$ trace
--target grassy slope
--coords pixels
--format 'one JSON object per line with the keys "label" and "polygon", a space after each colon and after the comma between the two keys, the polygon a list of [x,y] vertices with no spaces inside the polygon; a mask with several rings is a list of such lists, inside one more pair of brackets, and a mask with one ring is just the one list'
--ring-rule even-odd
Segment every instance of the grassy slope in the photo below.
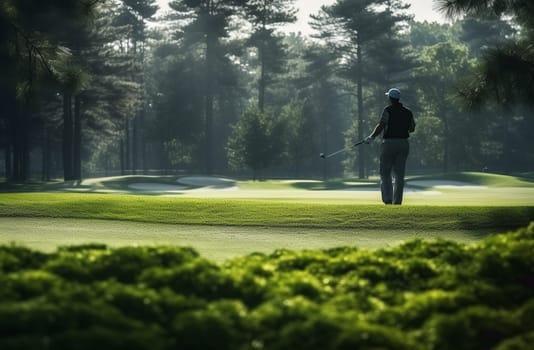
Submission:
{"label": "grassy slope", "polygon": [[[38,249],[53,250],[59,245],[87,243],[97,241],[114,246],[137,244],[167,244],[192,245],[204,255],[220,261],[229,257],[257,251],[270,252],[277,248],[290,247],[302,249],[349,245],[371,248],[390,246],[411,238],[445,238],[461,241],[475,241],[488,234],[523,226],[534,220],[534,184],[527,179],[488,174],[464,173],[440,178],[490,186],[484,190],[441,190],[441,195],[429,195],[424,192],[408,192],[405,197],[406,207],[386,207],[379,204],[378,192],[338,190],[376,188],[376,181],[336,180],[327,182],[298,180],[294,181],[274,180],[255,182],[239,182],[240,191],[194,191],[173,197],[138,195],[127,187],[129,183],[146,182],[175,184],[175,177],[156,177],[133,176],[90,180],[83,186],[75,187],[67,183],[34,183],[22,184],[0,183],[0,201],[0,239],[5,242],[15,241]],[[100,190],[125,192],[130,194],[61,193],[68,189],[95,192]],[[431,176],[412,179],[435,180],[441,177]],[[56,193],[41,193],[47,191],[59,191]],[[57,221],[49,218],[65,218]],[[106,219],[115,221],[96,221]]]}
{"label": "grassy slope", "polygon": [[534,206],[526,207],[455,207],[411,206],[395,207],[376,205],[332,204],[312,204],[275,201],[179,198],[124,195],[118,195],[46,193],[12,193],[0,195],[0,217],[44,217],[125,220],[140,222],[178,224],[290,227],[358,229],[441,229],[445,230],[458,229],[510,229],[524,226],[534,219]]}
{"label": "grassy slope", "polygon": [[447,174],[428,176],[415,176],[408,178],[414,180],[439,180],[458,181],[470,183],[478,185],[497,187],[534,187],[534,178],[523,176],[510,176],[498,174],[473,172],[462,172],[460,173]]}
{"label": "grassy slope", "polygon": [[[283,180],[251,181],[239,181],[239,187],[243,189],[252,190],[267,189],[271,190],[276,189],[281,190],[294,189],[317,190],[337,190],[342,189],[375,188],[379,182],[379,177],[372,177],[369,179],[334,179],[327,181],[319,181],[295,180],[291,181]],[[410,180],[455,181],[464,182],[477,185],[506,188],[513,187],[534,187],[534,178],[525,176],[512,176],[488,173],[470,172],[455,173],[419,176],[409,176],[407,179],[409,184]]]}
{"label": "grassy slope", "polygon": [[301,228],[191,225],[174,225],[120,221],[76,219],[32,218],[10,218],[0,217],[0,242],[14,242],[40,251],[53,252],[60,246],[86,244],[97,242],[112,247],[147,245],[174,245],[194,247],[203,257],[219,261],[256,252],[269,254],[278,249],[323,249],[344,246],[355,246],[368,249],[391,247],[413,239],[433,240],[438,238],[467,243],[477,242],[488,235],[495,234],[499,230],[438,230],[390,229],[386,230]]}

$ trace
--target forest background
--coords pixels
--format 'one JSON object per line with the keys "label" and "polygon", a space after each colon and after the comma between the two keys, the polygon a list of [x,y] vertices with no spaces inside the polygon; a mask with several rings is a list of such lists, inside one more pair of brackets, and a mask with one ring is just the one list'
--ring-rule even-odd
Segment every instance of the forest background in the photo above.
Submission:
{"label": "forest background", "polygon": [[169,2],[170,10],[161,15],[154,0],[86,0],[70,1],[6,0],[0,6],[0,175],[20,182],[31,178],[77,180],[88,177],[133,174],[189,173],[220,174],[244,178],[373,176],[378,168],[378,143],[350,150],[345,157],[322,160],[317,155],[350,146],[370,133],[387,102],[383,93],[392,86],[402,89],[402,102],[413,110],[417,125],[408,166],[410,173],[452,172],[470,170],[517,174],[534,169],[534,145],[532,115],[532,76],[534,57],[529,40],[532,36],[532,5],[527,1],[512,1],[514,6],[467,11],[466,15],[458,16],[450,9],[451,23],[415,22],[408,5],[400,0],[339,0],[311,15],[309,23],[315,34],[309,37],[283,29],[296,21],[295,0],[177,0]]}

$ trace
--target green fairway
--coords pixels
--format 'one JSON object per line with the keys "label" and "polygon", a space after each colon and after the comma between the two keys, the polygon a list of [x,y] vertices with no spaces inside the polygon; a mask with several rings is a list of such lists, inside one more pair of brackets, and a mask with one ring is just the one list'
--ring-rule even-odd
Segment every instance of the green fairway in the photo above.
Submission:
{"label": "green fairway", "polygon": [[[0,192],[7,193],[33,192],[55,192],[146,195],[153,196],[173,196],[178,198],[263,200],[276,201],[325,204],[352,204],[373,205],[380,204],[380,194],[379,181],[376,177],[364,180],[356,179],[340,179],[327,181],[304,179],[292,180],[230,181],[221,186],[214,186],[179,182],[184,178],[176,176],[144,176],[138,175],[88,179],[79,184],[56,182],[45,183],[39,182],[20,184],[0,182]],[[494,174],[466,172],[442,175],[422,176],[408,176],[403,203],[407,205],[440,206],[529,206],[534,204],[534,183],[531,177],[519,177]]]}
{"label": "green fairway", "polygon": [[534,206],[487,207],[473,206],[466,207],[454,206],[394,206],[343,204],[326,204],[259,200],[209,199],[100,194],[30,193],[0,194],[0,217],[43,217],[123,220],[141,222],[175,224],[284,227],[360,229],[437,229],[441,230],[462,229],[509,229],[524,226],[534,219]]}
{"label": "green fairway", "polygon": [[204,257],[218,261],[255,252],[270,253],[278,249],[300,250],[305,249],[323,249],[344,246],[355,246],[372,249],[392,247],[408,240],[420,238],[429,239],[448,239],[466,243],[475,242],[497,231],[493,230],[442,230],[393,229],[387,230],[303,228],[219,226],[177,225],[138,223],[133,222],[79,219],[17,218],[0,218],[0,242],[6,243],[12,242],[43,251],[52,252],[59,246],[85,244],[98,242],[110,246],[155,245],[163,245],[167,244],[193,247]]}
{"label": "green fairway", "polygon": [[[180,184],[174,176],[133,176],[86,180],[80,187],[62,183],[13,185],[4,183],[0,197],[0,241],[23,243],[39,249],[54,250],[58,245],[94,242],[101,242],[113,246],[137,244],[166,244],[191,245],[207,256],[219,260],[256,251],[269,252],[279,248],[310,249],[349,245],[371,248],[383,247],[413,238],[443,238],[469,242],[491,234],[525,226],[534,220],[534,187],[528,178],[517,178],[491,174],[464,173],[444,177],[438,176],[412,177],[406,193],[404,206],[385,206],[380,204],[376,180],[362,181],[351,179],[324,182],[315,180],[274,180],[254,182],[231,182],[228,186],[218,187]],[[133,190],[132,184],[144,188],[165,190]],[[165,192],[167,188],[179,189],[171,193]]]}

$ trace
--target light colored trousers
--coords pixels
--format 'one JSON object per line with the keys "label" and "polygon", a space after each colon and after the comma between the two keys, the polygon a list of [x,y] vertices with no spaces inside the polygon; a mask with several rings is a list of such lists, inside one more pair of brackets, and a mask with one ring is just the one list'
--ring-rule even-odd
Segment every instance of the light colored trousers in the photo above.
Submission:
{"label": "light colored trousers", "polygon": [[[407,139],[384,139],[381,145],[380,166],[381,189],[382,201],[386,204],[402,204],[403,196],[406,162],[409,152],[409,143]],[[392,174],[395,180],[394,186],[392,182]]]}

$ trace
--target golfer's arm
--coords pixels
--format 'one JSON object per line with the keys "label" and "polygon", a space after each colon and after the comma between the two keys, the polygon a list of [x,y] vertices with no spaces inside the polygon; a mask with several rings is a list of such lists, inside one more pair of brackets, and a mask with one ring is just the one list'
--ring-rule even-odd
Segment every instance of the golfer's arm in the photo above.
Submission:
{"label": "golfer's arm", "polygon": [[377,124],[374,129],[370,136],[373,138],[381,134],[384,129],[385,125],[381,122]]}
{"label": "golfer's arm", "polygon": [[409,133],[413,133],[415,130],[416,124],[412,116],[411,121],[410,127],[409,129]]}

